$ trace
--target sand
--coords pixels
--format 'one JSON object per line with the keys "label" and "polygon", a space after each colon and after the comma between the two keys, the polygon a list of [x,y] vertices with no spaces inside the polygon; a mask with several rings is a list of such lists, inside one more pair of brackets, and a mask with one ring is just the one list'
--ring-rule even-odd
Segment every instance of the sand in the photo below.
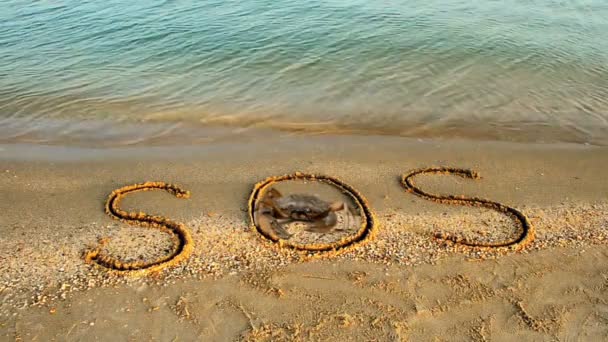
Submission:
{"label": "sand", "polygon": [[[608,338],[608,177],[608,148],[577,145],[526,145],[494,142],[424,141],[387,137],[302,137],[265,134],[255,141],[236,141],[194,146],[91,148],[11,144],[0,145],[0,337],[9,340],[72,340],[117,338],[121,340],[357,340],[600,340]],[[254,183],[268,177],[298,171],[327,174],[338,177],[360,191],[368,200],[379,222],[372,239],[339,255],[302,253],[279,248],[250,230],[246,211],[247,199]],[[180,200],[161,192],[138,193],[123,200],[126,208],[164,215],[188,225],[196,244],[194,254],[187,262],[160,275],[139,279],[110,275],[106,270],[83,263],[82,254],[103,238],[109,239],[108,252],[125,259],[151,258],[162,255],[170,242],[166,234],[114,221],[103,213],[104,198],[116,187],[151,180],[174,182],[191,191],[192,199]],[[524,211],[536,228],[537,240],[522,252],[498,253],[461,248],[432,239],[434,231],[460,233],[476,241],[504,240],[517,235],[517,226],[504,215],[485,209],[435,204],[404,192],[398,181],[402,172],[434,164],[471,168],[481,173],[483,179],[474,181],[447,176],[420,176],[416,182],[430,191],[488,198]]]}

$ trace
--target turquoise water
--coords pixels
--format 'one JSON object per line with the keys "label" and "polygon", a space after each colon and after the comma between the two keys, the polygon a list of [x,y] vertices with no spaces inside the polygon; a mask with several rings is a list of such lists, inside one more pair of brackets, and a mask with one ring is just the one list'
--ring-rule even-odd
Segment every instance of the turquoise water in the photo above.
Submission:
{"label": "turquoise water", "polygon": [[[34,1],[6,0],[0,3],[0,139],[9,140],[43,133],[47,137],[86,139],[86,127],[98,127],[92,122],[151,122],[183,127],[219,125],[238,128],[268,126],[290,131],[388,134],[421,137],[454,137],[525,141],[562,141],[608,145],[608,2],[603,0],[502,0],[498,1],[446,0],[380,1],[345,0],[313,1],[278,0],[204,1]],[[174,130],[155,130],[153,134],[169,134]],[[89,128],[91,135],[102,133],[96,128]]]}

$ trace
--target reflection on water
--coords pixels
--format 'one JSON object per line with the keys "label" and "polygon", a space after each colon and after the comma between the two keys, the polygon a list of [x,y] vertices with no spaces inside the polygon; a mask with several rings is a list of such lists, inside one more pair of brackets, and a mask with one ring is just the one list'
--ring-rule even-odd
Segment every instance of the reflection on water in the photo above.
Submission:
{"label": "reflection on water", "polygon": [[211,124],[242,127],[265,126],[308,132],[341,132],[532,141],[572,141],[608,145],[608,2],[601,0],[470,1],[460,0],[371,1],[355,0],[305,1],[286,0],[212,1],[38,1],[8,0],[0,3],[0,134],[2,139],[22,137],[46,127],[66,141],[91,138],[90,134],[74,136],[74,129],[50,129],[61,123],[141,121],[166,122],[151,138],[170,133],[175,122],[198,127]]}

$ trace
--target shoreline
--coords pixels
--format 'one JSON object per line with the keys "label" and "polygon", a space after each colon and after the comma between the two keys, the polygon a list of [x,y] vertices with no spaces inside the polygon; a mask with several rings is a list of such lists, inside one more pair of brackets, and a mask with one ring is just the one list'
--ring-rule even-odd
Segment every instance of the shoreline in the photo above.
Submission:
{"label": "shoreline", "polygon": [[[497,294],[513,282],[536,283],[544,281],[542,274],[565,272],[564,259],[575,269],[571,286],[596,287],[594,295],[602,296],[593,272],[604,272],[608,253],[608,148],[565,144],[555,145],[454,141],[423,141],[396,137],[340,136],[290,137],[269,135],[256,140],[232,141],[196,146],[93,148],[8,144],[0,145],[0,198],[0,251],[2,268],[0,336],[30,333],[59,337],[78,331],[71,339],[92,335],[114,306],[98,302],[96,298],[110,298],[112,293],[128,302],[136,288],[164,299],[153,305],[145,301],[133,304],[135,311],[159,307],[158,316],[155,310],[141,316],[180,322],[193,320],[183,312],[187,304],[192,315],[204,317],[206,302],[192,294],[198,291],[228,291],[230,298],[216,297],[224,304],[206,334],[197,329],[199,336],[252,336],[274,330],[294,335],[284,324],[296,324],[265,311],[248,296],[261,296],[261,301],[280,305],[285,300],[307,309],[312,294],[314,304],[337,317],[317,332],[326,337],[348,337],[353,331],[330,328],[348,321],[363,333],[376,330],[366,323],[369,317],[390,316],[390,310],[378,308],[366,313],[356,304],[332,311],[323,278],[340,278],[335,287],[348,292],[363,279],[383,287],[407,315],[409,330],[402,327],[402,336],[429,337],[411,327],[434,316],[456,323],[441,313],[462,311],[462,303],[428,304],[417,291],[402,287],[386,274],[400,274],[419,286],[434,286],[422,274],[448,275],[454,267],[469,281],[485,283],[465,291],[490,288]],[[299,171],[335,176],[362,193],[380,222],[375,238],[340,255],[310,259],[292,251],[280,249],[257,236],[249,227],[246,208],[253,184],[269,176]],[[84,263],[81,253],[102,238],[109,237],[115,254],[128,256],[153,255],[167,246],[166,235],[114,221],[103,212],[104,201],[111,191],[122,186],[147,181],[173,182],[192,192],[190,200],[180,200],[158,191],[125,198],[124,208],[165,215],[190,227],[196,245],[192,259],[157,278],[132,279],[115,277]],[[515,235],[513,222],[491,210],[436,204],[406,193],[399,183],[399,176],[413,169],[437,165],[470,168],[481,173],[482,179],[474,181],[448,176],[419,176],[416,183],[432,192],[483,197],[517,208],[529,217],[537,232],[537,241],[520,253],[495,254],[462,249],[433,240],[433,231],[464,232],[475,238],[500,239]],[[547,302],[530,297],[523,287],[512,289],[497,297],[488,293],[480,297],[465,294],[461,301],[495,305],[500,326],[514,317],[524,320],[512,333],[522,336],[564,336],[575,321],[569,317],[592,303],[583,301],[570,310],[565,307],[573,297],[556,290],[559,285],[545,282],[547,294],[555,304],[562,321],[539,330],[528,324],[507,297],[520,298],[532,317],[543,314]],[[504,266],[501,285],[491,283],[483,273],[498,263]],[[301,279],[296,287],[321,287],[302,296],[279,280],[284,278]],[[531,269],[519,281],[506,274],[536,262],[541,271]],[[314,320],[298,310],[302,329],[314,335]],[[78,324],[70,331],[71,323],[82,310],[89,312],[86,322],[97,322],[97,326]],[[43,333],[31,323],[34,316],[58,326]],[[379,337],[397,333],[394,322],[379,323]],[[239,305],[266,313],[244,320]],[[211,333],[236,314],[232,331]],[[357,289],[364,299],[377,294],[378,287]],[[465,335],[479,323],[465,323]],[[466,266],[468,260],[482,266],[479,270]],[[416,309],[408,309],[410,299],[418,303]],[[126,319],[127,312],[113,313]],[[437,300],[451,290],[443,289]]]}
{"label": "shoreline", "polygon": [[502,126],[486,125],[482,122],[455,122],[436,125],[421,121],[402,123],[403,128],[395,127],[380,129],[365,125],[358,127],[342,126],[338,123],[275,122],[269,119],[264,121],[226,118],[222,120],[195,121],[165,121],[161,120],[137,121],[117,121],[93,119],[85,120],[51,119],[41,118],[33,122],[22,118],[0,119],[0,144],[30,144],[92,148],[155,147],[163,147],[198,146],[229,142],[255,141],[269,137],[291,137],[313,138],[320,137],[353,139],[379,138],[445,142],[458,141],[478,143],[503,143],[545,145],[583,145],[603,147],[608,146],[607,134],[602,133],[607,130],[602,126],[582,129],[572,132],[561,127],[530,123],[525,127],[507,123]]}

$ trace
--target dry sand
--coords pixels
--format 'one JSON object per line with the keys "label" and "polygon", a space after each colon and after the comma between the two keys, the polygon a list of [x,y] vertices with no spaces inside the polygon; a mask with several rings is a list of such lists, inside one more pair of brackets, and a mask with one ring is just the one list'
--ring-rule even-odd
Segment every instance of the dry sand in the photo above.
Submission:
{"label": "dry sand", "polygon": [[[265,136],[255,141],[223,143],[202,146],[95,149],[18,145],[0,145],[0,338],[8,340],[87,340],[93,338],[127,340],[441,340],[606,340],[608,334],[608,149],[589,146],[421,141],[384,137],[293,137]],[[312,256],[278,248],[249,229],[245,204],[254,183],[268,176],[298,171],[315,172],[336,176],[359,190],[369,201],[380,222],[373,239],[339,255]],[[111,276],[104,270],[84,263],[82,253],[102,238],[110,238],[107,251],[126,260],[162,256],[170,241],[163,233],[114,221],[102,213],[106,195],[119,186],[149,180],[174,182],[193,192],[190,200],[179,200],[161,192],[140,193],[124,199],[124,207],[164,215],[188,225],[196,244],[194,255],[184,264],[155,277],[139,279]],[[433,231],[461,232],[471,239],[488,241],[505,239],[517,235],[516,225],[501,214],[485,209],[438,205],[404,192],[398,181],[399,175],[411,169],[433,164],[472,168],[482,173],[483,180],[473,181],[446,176],[420,176],[416,183],[435,192],[485,197],[515,207],[526,213],[536,228],[537,240],[523,252],[503,254],[459,249],[432,239]]]}

